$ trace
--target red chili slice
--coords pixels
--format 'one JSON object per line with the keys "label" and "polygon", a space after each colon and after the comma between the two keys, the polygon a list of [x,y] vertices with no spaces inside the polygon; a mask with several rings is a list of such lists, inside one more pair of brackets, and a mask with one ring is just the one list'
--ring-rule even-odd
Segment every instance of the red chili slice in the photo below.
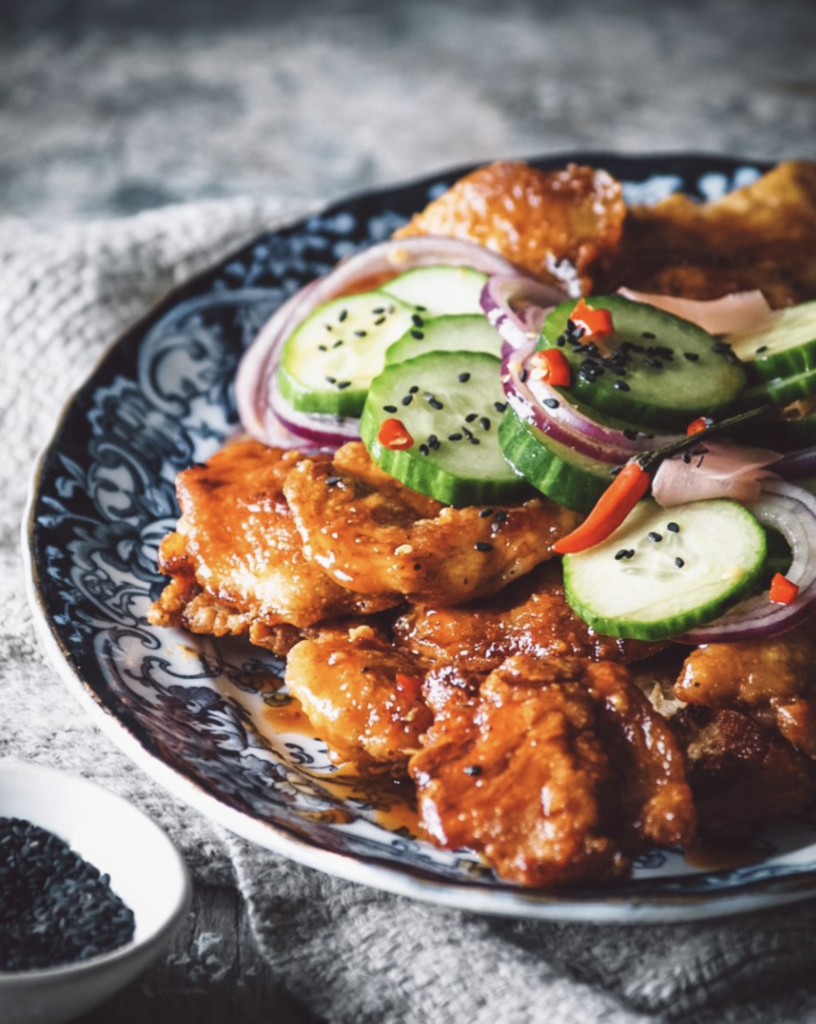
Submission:
{"label": "red chili slice", "polygon": [[575,530],[555,543],[554,550],[560,554],[572,554],[592,548],[607,539],[622,522],[648,490],[651,480],[651,474],[642,468],[635,460],[626,464],[601,497],[584,522]]}
{"label": "red chili slice", "polygon": [[563,353],[557,349],[547,349],[533,354],[530,359],[533,377],[538,379],[552,386],[569,387],[571,383],[571,372],[569,363]]}
{"label": "red chili slice", "polygon": [[611,335],[614,331],[612,315],[610,311],[603,309],[593,309],[583,298],[578,301],[569,318],[575,325],[581,327],[585,332],[583,340],[590,338],[597,340]]}
{"label": "red chili slice", "polygon": [[799,587],[793,583],[780,573],[776,573],[772,580],[769,593],[769,598],[771,602],[787,605],[792,603],[798,595],[799,591]]}
{"label": "red chili slice", "polygon": [[395,418],[388,418],[383,421],[378,432],[377,439],[384,447],[390,450],[405,450],[411,448],[414,443],[414,439],[401,421]]}

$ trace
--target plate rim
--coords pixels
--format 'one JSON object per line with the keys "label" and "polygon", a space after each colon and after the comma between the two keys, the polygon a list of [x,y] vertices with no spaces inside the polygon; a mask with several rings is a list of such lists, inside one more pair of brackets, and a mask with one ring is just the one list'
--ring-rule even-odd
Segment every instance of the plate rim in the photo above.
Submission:
{"label": "plate rim", "polygon": [[[816,894],[816,869],[804,870],[784,878],[751,879],[724,892],[635,896],[630,893],[616,897],[614,888],[602,896],[571,893],[567,890],[535,890],[520,888],[493,888],[482,883],[432,879],[405,872],[396,864],[385,864],[350,854],[332,851],[291,832],[281,824],[261,820],[243,811],[228,806],[189,776],[152,753],[99,698],[85,678],[75,669],[45,605],[34,546],[35,513],[46,463],[75,404],[127,339],[144,331],[191,288],[266,235],[294,228],[315,216],[330,217],[366,200],[432,184],[445,176],[458,178],[482,164],[470,164],[455,168],[446,168],[399,183],[357,192],[284,220],[275,227],[255,235],[163,293],[106,345],[80,383],[68,394],[32,467],[21,525],[21,540],[26,595],[38,636],[56,673],[103,733],[132,761],[164,789],[218,825],[240,837],[304,865],[345,880],[455,910],[515,918],[609,924],[654,924],[717,918],[779,906]],[[529,157],[528,162],[558,166],[574,161],[602,167],[605,160],[626,161],[636,164],[699,163],[701,172],[735,171],[740,165],[768,169],[776,163],[717,154],[675,152],[634,154],[590,151]]]}

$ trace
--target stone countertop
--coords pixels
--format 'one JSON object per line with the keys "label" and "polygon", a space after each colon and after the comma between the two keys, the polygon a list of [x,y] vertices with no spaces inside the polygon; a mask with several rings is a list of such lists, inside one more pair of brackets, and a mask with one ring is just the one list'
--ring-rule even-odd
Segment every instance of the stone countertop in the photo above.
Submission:
{"label": "stone countertop", "polygon": [[[299,205],[419,176],[443,167],[505,157],[595,151],[638,153],[693,151],[768,159],[816,156],[816,20],[809,0],[778,0],[770,13],[764,0],[688,0],[672,3],[619,2],[574,5],[518,0],[495,2],[292,2],[253,0],[160,3],[155,0],[11,0],[0,7],[0,218],[28,220],[43,228],[70,221],[120,216],[171,203],[241,195],[279,197]],[[144,991],[161,992],[161,1020],[212,1024],[237,1016],[248,1023],[274,1018],[276,1024],[304,1024],[313,1018],[276,989],[275,980],[254,952],[236,888],[226,881],[198,886],[193,915],[168,956],[136,987],[85,1019],[88,1024],[142,1020]],[[213,971],[213,939],[220,943]]]}
{"label": "stone countertop", "polygon": [[759,158],[816,157],[816,18],[809,0],[778,0],[770,15],[764,0],[685,0],[678,2],[631,0],[566,5],[546,0],[416,2],[245,0],[82,0],[11,0],[0,7],[0,214],[47,222],[123,215],[170,203],[243,194],[312,201],[404,180],[445,167],[503,157],[578,151],[662,152],[695,151]]}

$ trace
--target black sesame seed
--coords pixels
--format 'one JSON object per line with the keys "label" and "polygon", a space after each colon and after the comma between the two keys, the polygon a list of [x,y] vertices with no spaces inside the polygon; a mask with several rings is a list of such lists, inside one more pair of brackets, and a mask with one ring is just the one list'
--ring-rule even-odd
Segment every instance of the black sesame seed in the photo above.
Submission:
{"label": "black sesame seed", "polygon": [[[472,423],[478,418],[478,414],[474,413],[469,413],[465,418],[466,423]],[[470,432],[465,432],[468,433]]]}
{"label": "black sesame seed", "polygon": [[415,385],[409,388],[409,393],[413,395],[419,392],[419,387]]}
{"label": "black sesame seed", "polygon": [[417,314],[413,314],[411,318],[412,322],[416,327],[420,328],[424,326],[424,321],[422,317]]}
{"label": "black sesame seed", "polygon": [[385,308],[383,307],[377,307],[372,310],[372,313],[376,315],[385,313]]}
{"label": "black sesame seed", "polygon": [[525,368],[520,371],[519,378],[521,383],[525,383],[529,376],[529,371]]}
{"label": "black sesame seed", "polygon": [[479,445],[480,444],[480,440],[478,438],[472,437],[468,439],[470,443],[474,445]]}
{"label": "black sesame seed", "polygon": [[84,960],[120,947],[132,939],[134,932],[134,914],[110,888],[110,877],[86,861],[57,836],[21,818],[0,818],[0,971],[20,971],[52,967]]}
{"label": "black sesame seed", "polygon": [[683,355],[685,359],[691,362],[697,362],[699,359],[699,354],[692,352],[684,352]]}
{"label": "black sesame seed", "polygon": [[332,348],[335,349],[339,348],[339,347],[343,346],[344,342],[342,339],[338,339],[333,345]]}
{"label": "black sesame seed", "polygon": [[436,434],[431,434],[428,438],[428,444],[431,449],[436,450],[440,447],[440,442]]}
{"label": "black sesame seed", "polygon": [[494,523],[499,525],[503,523],[507,520],[508,516],[507,512],[503,510],[499,510],[495,515],[494,519]]}
{"label": "black sesame seed", "polygon": [[471,376],[469,372],[463,372],[458,375],[458,381],[461,383],[465,383],[469,381]]}
{"label": "black sesame seed", "polygon": [[374,326],[378,326],[384,323],[386,319],[385,315],[377,318],[374,322]]}
{"label": "black sesame seed", "polygon": [[333,325],[329,323],[325,323],[324,326],[325,330],[329,331],[333,331]]}
{"label": "black sesame seed", "polygon": [[567,340],[564,334],[561,334],[556,340],[556,346],[561,348],[565,347]]}
{"label": "black sesame seed", "polygon": [[354,331],[354,335],[361,338],[367,336],[367,331],[363,330],[356,330],[358,331]]}
{"label": "black sesame seed", "polygon": [[633,549],[629,549],[629,550],[626,557],[629,559],[633,558],[635,555],[635,550]]}
{"label": "black sesame seed", "polygon": [[654,339],[657,337],[654,333],[647,331],[641,333],[641,337],[645,339]]}
{"label": "black sesame seed", "polygon": [[396,406],[392,405],[386,405],[382,407],[385,412],[392,413],[396,413],[398,410]]}
{"label": "black sesame seed", "polygon": [[478,777],[482,774],[482,770],[480,766],[476,765],[466,765],[463,770],[466,775],[474,777]]}
{"label": "black sesame seed", "polygon": [[650,531],[648,535],[649,539],[657,543],[662,541],[662,535],[654,531]]}
{"label": "black sesame seed", "polygon": [[690,464],[692,460],[689,452],[684,452],[682,457],[683,461],[686,465]]}
{"label": "black sesame seed", "polygon": [[318,346],[318,350],[323,352],[327,352],[328,350],[327,346],[321,344],[319,345]]}
{"label": "black sesame seed", "polygon": [[489,418],[485,416],[480,418],[479,422],[482,427],[484,431],[489,431],[491,426],[491,422]]}
{"label": "black sesame seed", "polygon": [[338,322],[344,322],[348,315],[348,311],[345,309],[339,313],[338,318]]}
{"label": "black sesame seed", "polygon": [[629,428],[623,428],[622,432],[625,438],[633,441],[637,439],[637,432]]}
{"label": "black sesame seed", "polygon": [[444,409],[443,403],[438,400],[434,398],[428,399],[428,403],[431,407],[433,409],[438,411]]}
{"label": "black sesame seed", "polygon": [[419,447],[420,454],[427,457],[430,453],[429,447],[425,444],[421,444]]}
{"label": "black sesame seed", "polygon": [[616,380],[613,385],[614,388],[621,391],[630,391],[630,387],[628,383],[622,380]]}
{"label": "black sesame seed", "polygon": [[409,394],[401,398],[401,404],[407,407],[412,403],[413,399],[413,395]]}
{"label": "black sesame seed", "polygon": [[678,534],[680,530],[679,525],[675,522],[669,522],[667,525],[667,530],[672,533]]}
{"label": "black sesame seed", "polygon": [[763,345],[756,349],[756,354],[762,354],[767,351],[768,351],[769,346],[767,345]]}
{"label": "black sesame seed", "polygon": [[559,408],[560,404],[558,400],[552,398],[544,399],[543,404],[549,408],[554,409]]}
{"label": "black sesame seed", "polygon": [[496,411],[503,414],[506,410],[508,404],[500,402],[496,401],[498,402],[494,402],[493,406]]}
{"label": "black sesame seed", "polygon": [[463,437],[462,433],[456,432],[448,435],[448,440],[454,442],[461,441]]}
{"label": "black sesame seed", "polygon": [[423,305],[416,305],[415,308],[418,312],[427,312],[427,308]]}
{"label": "black sesame seed", "polygon": [[620,561],[627,557],[627,549],[621,549],[615,554],[614,558],[616,561]]}
{"label": "black sesame seed", "polygon": [[343,382],[338,382],[337,386],[338,390],[342,390],[347,388],[351,386],[351,381],[341,381]]}
{"label": "black sesame seed", "polygon": [[493,512],[493,510],[489,508],[481,509],[478,514],[480,518],[487,518],[491,516]]}
{"label": "black sesame seed", "polygon": [[479,541],[474,544],[474,549],[481,552],[487,552],[493,550],[493,545],[487,542]]}
{"label": "black sesame seed", "polygon": [[[474,437],[473,432],[466,427],[463,427],[462,430],[464,436],[470,440]],[[470,420],[470,416],[466,419]],[[476,418],[474,414],[474,419]]]}
{"label": "black sesame seed", "polygon": [[421,330],[412,329],[410,332],[411,337],[417,340],[421,340],[424,338],[424,334]]}
{"label": "black sesame seed", "polygon": [[335,377],[328,376],[324,379],[330,384],[335,384],[338,382],[337,381]]}
{"label": "black sesame seed", "polygon": [[684,567],[685,563],[683,559],[681,557],[677,557],[676,559],[675,557],[675,566],[679,568],[680,568]]}

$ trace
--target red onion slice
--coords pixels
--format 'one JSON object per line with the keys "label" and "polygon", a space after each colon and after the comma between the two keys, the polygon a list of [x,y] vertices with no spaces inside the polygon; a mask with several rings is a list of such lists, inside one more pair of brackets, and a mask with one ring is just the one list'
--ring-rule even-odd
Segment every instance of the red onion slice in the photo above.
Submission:
{"label": "red onion slice", "polygon": [[294,409],[280,394],[276,381],[273,382],[270,388],[270,399],[266,418],[269,432],[275,429],[276,425],[280,425],[297,438],[321,447],[335,449],[350,441],[359,439],[359,419],[312,413],[303,413]]}
{"label": "red onion slice", "polygon": [[745,600],[714,621],[689,632],[679,641],[696,645],[710,643],[754,640],[783,633],[810,617],[816,610],[816,499],[803,489],[777,479],[764,480],[760,500],[747,507],[763,525],[774,528],[785,537],[791,548],[794,560],[786,576],[801,589],[792,604],[783,605],[770,602],[767,592]]}
{"label": "red onion slice", "polygon": [[700,444],[705,453],[698,457],[694,456],[687,462],[680,456],[664,460],[659,467],[652,483],[652,496],[664,509],[689,502],[713,498],[730,498],[744,504],[757,501],[760,497],[763,479],[769,475],[765,468],[780,461],[782,455],[770,450],[745,447],[722,441],[705,441]]}
{"label": "red onion slice", "polygon": [[[611,465],[618,465],[643,452],[656,449],[678,440],[679,436],[663,435],[656,437],[638,436],[632,439],[619,430],[601,425],[587,416],[558,390],[537,379],[530,373],[528,362],[536,347],[536,342],[527,340],[524,346],[505,354],[502,365],[502,382],[508,401],[518,416],[555,440],[572,448],[579,453]],[[524,369],[528,371],[525,380],[521,379]]]}
{"label": "red onion slice", "polygon": [[648,304],[693,323],[714,335],[757,330],[771,324],[779,314],[773,311],[761,291],[757,290],[729,294],[718,299],[705,301],[639,292],[624,287],[617,290],[619,295],[632,301]]}
{"label": "red onion slice", "polygon": [[493,274],[485,285],[480,300],[482,308],[490,323],[498,330],[506,344],[512,349],[518,349],[539,338],[544,321],[553,307],[569,297],[565,292],[516,273],[512,274]]}

